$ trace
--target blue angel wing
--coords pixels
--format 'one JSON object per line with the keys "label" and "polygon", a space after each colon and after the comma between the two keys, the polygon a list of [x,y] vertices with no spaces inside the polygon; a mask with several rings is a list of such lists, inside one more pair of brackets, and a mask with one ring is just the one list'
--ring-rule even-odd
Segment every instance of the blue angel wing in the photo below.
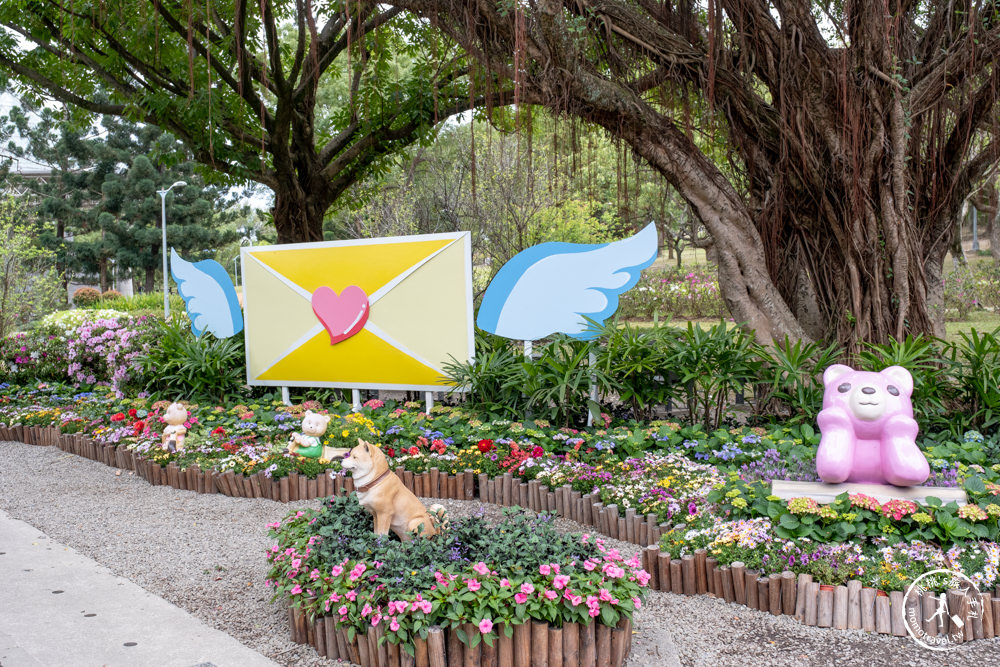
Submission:
{"label": "blue angel wing", "polygon": [[634,236],[608,244],[579,244],[551,242],[531,247],[516,255],[502,267],[486,290],[477,319],[477,325],[483,330],[512,339],[535,340],[560,332],[579,338],[592,338],[586,318],[602,322],[617,310],[619,295],[634,286],[638,281],[642,270],[652,264],[659,252],[655,225],[651,223]]}
{"label": "blue angel wing", "polygon": [[229,337],[243,330],[243,317],[238,298],[232,281],[224,267],[214,260],[204,260],[194,263],[184,260],[171,247],[171,274],[177,283],[179,293],[185,302],[191,322],[192,331],[199,336],[206,330],[219,338]]}

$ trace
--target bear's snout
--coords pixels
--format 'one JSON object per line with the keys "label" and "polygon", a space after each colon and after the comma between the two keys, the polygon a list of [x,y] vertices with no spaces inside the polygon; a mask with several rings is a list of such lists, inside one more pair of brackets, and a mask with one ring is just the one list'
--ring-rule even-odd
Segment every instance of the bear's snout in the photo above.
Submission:
{"label": "bear's snout", "polygon": [[864,394],[871,395],[876,393],[876,389],[873,387],[867,386],[862,388],[862,391]]}

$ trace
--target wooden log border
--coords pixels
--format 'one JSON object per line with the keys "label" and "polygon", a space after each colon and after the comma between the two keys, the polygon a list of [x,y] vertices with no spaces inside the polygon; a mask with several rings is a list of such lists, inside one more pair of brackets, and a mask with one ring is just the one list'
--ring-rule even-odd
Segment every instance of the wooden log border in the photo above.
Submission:
{"label": "wooden log border", "polygon": [[[307,618],[300,609],[288,607],[288,633],[294,643],[311,645],[320,656],[352,662],[363,667],[379,667],[475,665],[498,667],[530,667],[534,665],[557,664],[561,667],[623,667],[631,647],[632,623],[624,617],[615,628],[594,621],[586,625],[567,623],[558,628],[537,620],[514,626],[512,638],[505,636],[502,626],[497,626],[492,648],[481,641],[474,649],[464,642],[455,630],[438,626],[429,627],[426,638],[417,638],[412,646],[413,656],[404,647],[384,641],[384,632],[379,628],[372,628],[366,635],[356,634],[353,641],[348,641],[347,634],[334,617]],[[469,637],[479,633],[477,627],[466,623],[462,628]]]}
{"label": "wooden log border", "polygon": [[[398,467],[394,472],[411,491],[424,498],[474,500],[505,506],[519,505],[538,512],[551,512],[608,536],[644,547],[640,552],[643,569],[650,573],[649,589],[684,595],[706,595],[776,615],[790,615],[803,624],[838,629],[859,629],[880,634],[900,636],[906,608],[900,595],[885,596],[853,579],[846,586],[825,588],[807,576],[796,576],[789,571],[762,578],[739,562],[720,567],[700,549],[693,556],[671,562],[669,555],[659,553],[659,537],[671,529],[666,523],[657,524],[655,515],[639,515],[630,507],[623,512],[616,504],[604,505],[589,494],[582,495],[567,485],[554,489],[543,486],[537,479],[521,483],[509,474],[494,478],[468,470],[451,476],[434,469],[416,474]],[[347,494],[355,490],[351,477],[323,475],[311,481],[294,473],[277,481],[258,473],[248,476],[227,472],[180,469],[174,464],[163,467],[134,452],[95,440],[84,434],[62,434],[58,427],[0,425],[0,439],[41,446],[49,446],[117,468],[132,471],[150,484],[201,493],[220,493],[231,497],[262,498],[287,503]],[[966,600],[963,592],[949,591],[961,615],[973,608],[985,608],[984,618],[965,624],[965,641],[1000,637],[1000,588],[982,592],[980,601]],[[331,630],[324,638],[326,651],[337,650],[337,632]],[[619,627],[611,635],[612,663],[616,665],[616,642],[624,641]],[[948,627],[927,629],[928,634],[948,633]],[[603,638],[598,627],[597,654],[602,654]],[[451,645],[452,633],[444,629],[446,647]],[[396,665],[404,663],[409,656],[400,651]],[[590,635],[582,639],[590,655]],[[333,629],[335,620],[327,619],[324,627]],[[910,605],[926,612],[927,600],[921,605]],[[578,638],[565,646],[581,646]],[[361,652],[360,646],[353,644],[354,656]],[[549,653],[555,650],[549,638]]]}

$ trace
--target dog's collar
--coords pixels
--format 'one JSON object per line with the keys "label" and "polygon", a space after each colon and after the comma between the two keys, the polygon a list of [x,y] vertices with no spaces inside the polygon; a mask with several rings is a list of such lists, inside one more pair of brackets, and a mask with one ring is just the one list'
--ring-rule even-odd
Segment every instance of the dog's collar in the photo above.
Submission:
{"label": "dog's collar", "polygon": [[374,480],[368,484],[356,487],[356,491],[363,493],[368,491],[375,486],[381,481],[388,475],[393,471],[388,468]]}

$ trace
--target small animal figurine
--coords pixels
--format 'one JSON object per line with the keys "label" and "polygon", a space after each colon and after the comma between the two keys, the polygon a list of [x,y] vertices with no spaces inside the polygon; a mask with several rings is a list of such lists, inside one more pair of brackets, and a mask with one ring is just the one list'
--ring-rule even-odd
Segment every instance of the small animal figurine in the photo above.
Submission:
{"label": "small animal figurine", "polygon": [[926,458],[915,443],[919,428],[913,417],[911,399],[913,380],[910,372],[899,366],[891,366],[879,372],[856,371],[847,366],[836,364],[826,369],[823,378],[825,387],[823,409],[818,416],[821,438],[816,461],[817,473],[824,482],[834,483],[850,482],[888,484],[899,486],[921,485],[929,476],[930,472]]}
{"label": "small animal figurine", "polygon": [[302,426],[302,433],[295,432],[291,434],[291,438],[288,447],[290,453],[309,458],[322,458],[328,460],[336,458],[341,458],[351,450],[347,448],[336,448],[322,445],[321,440],[331,420],[330,416],[307,411],[303,417]]}
{"label": "small animal figurine", "polygon": [[183,450],[187,429],[184,425],[189,415],[188,410],[180,403],[174,402],[167,407],[163,415],[163,420],[167,425],[163,431],[161,443],[162,447],[172,453]]}
{"label": "small animal figurine", "polygon": [[[379,446],[359,439],[359,443],[342,462],[343,469],[352,471],[355,487],[359,501],[374,517],[374,532],[379,535],[387,535],[390,529],[404,542],[411,539],[414,531],[423,537],[430,537],[438,532],[434,523],[447,523],[441,505],[432,505],[429,512],[419,500],[390,469],[384,454]],[[430,515],[437,517],[438,522]]]}

